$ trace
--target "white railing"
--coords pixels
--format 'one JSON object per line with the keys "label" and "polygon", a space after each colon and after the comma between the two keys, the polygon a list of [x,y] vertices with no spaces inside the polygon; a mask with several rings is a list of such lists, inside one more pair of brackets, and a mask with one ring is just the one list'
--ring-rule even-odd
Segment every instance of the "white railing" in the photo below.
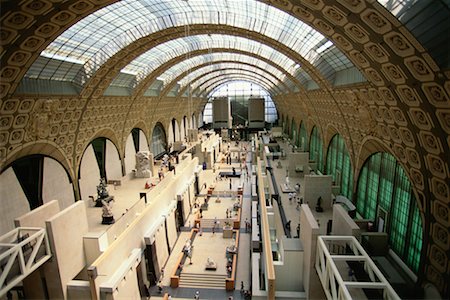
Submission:
{"label": "white railing", "polygon": [[[354,290],[358,290],[362,293],[364,289],[371,289],[382,290],[382,295],[383,299],[392,300],[401,300],[384,276],[354,236],[319,236],[318,241],[315,267],[328,300],[340,299],[345,300],[353,299],[348,289]],[[370,280],[364,282],[358,281],[354,277],[353,273],[344,275],[348,270],[343,268],[342,262],[363,262],[364,269]],[[347,245],[352,253],[346,253]],[[340,268],[335,264],[339,264]],[[334,252],[331,255],[330,251]],[[347,278],[344,281],[343,277]]]}
{"label": "white railing", "polygon": [[41,228],[19,227],[0,237],[0,298],[12,288],[43,264],[51,257],[51,253],[49,244],[45,229]]}

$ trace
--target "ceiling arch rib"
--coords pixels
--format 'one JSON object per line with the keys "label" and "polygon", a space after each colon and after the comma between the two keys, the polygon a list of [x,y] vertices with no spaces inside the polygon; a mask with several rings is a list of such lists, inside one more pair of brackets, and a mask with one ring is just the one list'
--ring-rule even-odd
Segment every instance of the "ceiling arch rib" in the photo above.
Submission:
{"label": "ceiling arch rib", "polygon": [[[179,37],[175,39],[159,44],[152,48],[141,54],[120,70],[126,73],[136,74],[137,84],[141,82],[159,66],[173,58],[184,54],[189,55],[190,52],[202,49],[208,49],[221,48],[236,49],[253,53],[264,57],[276,63],[284,68],[288,73],[294,73],[296,64],[295,61],[289,58],[275,49],[256,41],[250,40],[243,37],[230,35],[206,34],[201,35]],[[306,77],[301,71],[299,78]]]}
{"label": "ceiling arch rib", "polygon": [[[251,76],[243,74],[239,75],[232,75],[228,74],[230,75],[221,75],[216,78],[210,82],[209,82],[207,86],[204,87],[202,92],[200,93],[205,96],[204,97],[204,101],[203,105],[204,105],[208,102],[208,98],[207,97],[212,90],[216,87],[225,83],[240,80],[251,82],[257,84],[261,86],[265,89],[267,90],[267,85],[255,78]],[[274,100],[275,102],[275,98],[271,98]]]}
{"label": "ceiling arch rib", "polygon": [[[191,93],[194,94],[201,93],[203,89],[202,86],[212,80],[221,76],[229,75],[231,78],[236,77],[240,75],[244,75],[259,81],[260,84],[264,83],[264,87],[272,94],[270,95],[275,95],[275,90],[277,95],[281,93],[280,87],[276,87],[274,82],[269,79],[258,74],[253,73],[252,71],[238,69],[218,70],[212,71],[207,74],[200,75],[198,78],[193,79],[191,87]],[[187,90],[189,86],[186,86],[178,92],[177,97],[181,97]],[[271,93],[271,87],[274,87]]]}
{"label": "ceiling arch rib", "polygon": [[303,90],[302,83],[301,81],[293,76],[279,65],[270,60],[253,53],[237,52],[223,52],[209,51],[203,55],[192,57],[186,60],[180,62],[174,65],[160,76],[166,85],[173,85],[182,80],[187,75],[192,72],[200,66],[218,61],[231,61],[234,59],[238,61],[254,63],[255,62],[263,62],[282,73],[282,77],[278,77],[281,79],[293,90],[298,89]]}
{"label": "ceiling arch rib", "polygon": [[[171,79],[167,84],[165,84],[160,94],[163,98],[175,85],[180,84],[180,90],[187,86],[190,82],[190,77],[195,77],[212,69],[222,69],[230,64],[238,65],[239,64],[257,67],[259,66],[251,63],[243,62],[238,62],[231,60],[215,60],[204,62],[191,68],[190,68],[176,77]],[[267,65],[266,68],[268,69],[262,69],[265,73],[270,70],[274,70],[273,66]],[[290,86],[284,83],[287,89],[293,90]],[[275,75],[277,79],[281,78],[277,75]],[[220,59],[220,57],[217,58]]]}
{"label": "ceiling arch rib", "polygon": [[[143,37],[165,29],[183,26],[187,24],[194,25],[204,24],[229,26],[243,30],[256,32],[280,43],[296,52],[303,57],[312,65],[322,56],[322,52],[318,51],[328,40],[319,32],[307,24],[285,12],[263,2],[251,1],[221,1],[199,0],[194,1],[144,0],[138,1],[124,0],[99,10],[78,22],[63,33],[43,51],[42,56],[53,58],[68,57],[74,60],[83,61],[85,65],[84,70],[89,78],[99,67],[121,50]],[[339,49],[337,56],[332,58],[337,62],[336,71],[354,66]]]}
{"label": "ceiling arch rib", "polygon": [[[239,71],[251,72],[255,76],[268,83],[266,87],[269,92],[274,95],[276,94],[280,94],[284,91],[290,92],[287,86],[286,86],[274,76],[267,73],[263,74],[257,72],[260,69],[257,69],[251,67],[249,68],[242,65],[236,64],[236,66],[224,66],[217,68],[212,68],[212,70],[204,71],[196,74],[196,77],[193,77],[190,85],[184,85],[179,89],[178,96],[182,96],[191,88],[192,95],[196,95],[198,91],[197,87],[203,82],[207,80],[209,75],[213,73],[225,73],[231,71],[235,72]],[[194,83],[199,82],[196,84]]]}
{"label": "ceiling arch rib", "polygon": [[[208,83],[209,81],[222,75],[235,75],[244,74],[258,79],[262,82],[266,82],[265,88],[273,95],[278,94],[282,94],[282,89],[276,85],[277,84],[273,80],[253,72],[250,70],[246,70],[235,68],[231,69],[215,70],[205,74],[203,74],[192,80],[191,89],[193,94],[199,93],[203,90],[202,86]],[[186,91],[189,87],[188,85],[179,91],[178,96],[182,96]]]}
{"label": "ceiling arch rib", "polygon": [[[223,78],[218,81],[214,82],[213,84],[208,86],[209,87],[205,89],[203,93],[206,100],[207,102],[211,96],[219,89],[224,85],[235,82],[237,81],[234,79],[227,78]],[[248,82],[252,84],[259,85],[259,83],[247,79],[243,80],[244,79],[238,79],[241,81]],[[268,93],[268,95],[273,103],[275,103],[276,99],[271,97],[267,90],[262,86],[260,87]],[[254,97],[251,95],[249,95],[249,97]]]}
{"label": "ceiling arch rib", "polygon": [[[176,66],[181,63],[189,62],[189,60],[186,60],[186,55],[182,54],[174,58],[163,64],[156,69],[149,75],[139,83],[138,83],[133,91],[134,97],[138,97],[144,94],[144,93],[154,81],[157,78],[161,76],[166,76],[165,72],[169,69]],[[212,48],[208,49],[195,50],[189,53],[189,55],[192,59],[198,56],[204,56],[208,54],[219,53],[233,53],[251,56],[262,60],[268,63],[275,65],[274,61],[270,59],[261,56],[260,54],[236,49],[222,48]],[[300,81],[298,87],[302,89],[301,85],[305,85],[308,81],[312,80],[308,73],[307,74],[304,70],[300,68],[300,71],[298,76]],[[298,80],[293,76],[288,72],[289,71],[283,71],[288,74],[292,80]],[[286,60],[292,60],[285,55]],[[284,70],[280,64],[279,69]],[[285,56],[281,52],[280,55]]]}
{"label": "ceiling arch rib", "polygon": [[266,64],[265,66],[255,65],[250,63],[237,61],[223,61],[221,62],[205,63],[203,67],[191,72],[188,71],[186,75],[179,82],[181,88],[188,86],[192,81],[192,79],[202,75],[204,73],[214,70],[229,68],[231,69],[240,66],[246,66],[256,70],[255,72],[263,76],[271,77],[275,82],[279,82],[279,87],[283,86],[283,91],[288,91],[292,92],[292,89],[279,77],[279,73],[273,73],[276,69]]}
{"label": "ceiling arch rib", "polygon": [[[191,90],[195,93],[200,93],[202,90],[202,86],[212,79],[217,77],[223,74],[226,75],[236,75],[243,74],[257,78],[262,82],[266,83],[265,87],[271,95],[281,94],[283,93],[283,89],[275,84],[277,83],[276,79],[272,79],[256,73],[250,70],[241,69],[237,68],[228,68],[221,70],[215,70],[205,74],[199,76],[192,81]],[[180,90],[179,95],[183,95],[184,92],[188,90],[189,86],[185,86],[184,88]]]}

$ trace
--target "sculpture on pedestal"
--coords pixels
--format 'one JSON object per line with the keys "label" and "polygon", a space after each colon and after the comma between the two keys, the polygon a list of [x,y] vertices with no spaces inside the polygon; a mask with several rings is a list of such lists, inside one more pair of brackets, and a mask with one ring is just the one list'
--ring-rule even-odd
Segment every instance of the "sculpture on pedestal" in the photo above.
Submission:
{"label": "sculpture on pedestal", "polygon": [[102,215],[102,224],[106,224],[107,225],[115,223],[115,222],[112,211],[112,205],[111,201],[108,202],[104,200],[101,201],[103,206],[102,209],[103,210]]}
{"label": "sculpture on pedestal", "polygon": [[109,194],[106,188],[107,188],[106,182],[104,178],[101,178],[100,181],[99,185],[97,187],[97,199],[94,201],[96,202],[95,207],[102,207],[103,205],[102,201],[104,200],[105,201],[108,203],[114,199],[114,197],[113,196],[109,196]]}
{"label": "sculpture on pedestal", "polygon": [[146,151],[136,152],[136,162],[135,169],[136,167],[135,177],[140,178],[150,178],[151,176],[149,153]]}

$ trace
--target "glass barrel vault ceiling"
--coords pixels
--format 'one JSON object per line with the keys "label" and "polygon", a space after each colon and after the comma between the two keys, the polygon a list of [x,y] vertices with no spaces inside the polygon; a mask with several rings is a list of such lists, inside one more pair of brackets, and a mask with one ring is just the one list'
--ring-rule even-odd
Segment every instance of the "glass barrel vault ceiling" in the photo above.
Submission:
{"label": "glass barrel vault ceiling", "polygon": [[[264,67],[257,68],[243,64],[235,63],[223,63],[209,66],[195,71],[184,79],[185,83],[191,83],[193,90],[199,85],[199,82],[206,82],[208,77],[208,73],[215,72],[211,74],[217,75],[225,73],[227,69],[234,70],[240,69],[250,71],[256,74],[273,82],[273,86],[269,86],[271,91],[275,87],[285,91],[285,87],[280,83],[280,79],[275,75],[270,74],[271,66],[267,65],[268,70],[263,72]],[[203,77],[202,74],[206,74]],[[198,80],[197,78],[202,78]]]}
{"label": "glass barrel vault ceiling", "polygon": [[[68,80],[68,76],[60,75],[70,71],[65,61],[84,65],[77,78],[84,78],[80,81],[81,85],[104,63],[118,51],[140,38],[164,29],[189,24],[210,24],[227,25],[260,33],[274,39],[299,53],[321,72],[324,77],[330,79],[335,72],[354,66],[339,50],[320,33],[301,21],[273,7],[255,0],[191,0],[187,1],[177,0],[124,0],[108,6],[86,17],[64,32],[41,53],[42,57],[54,59],[52,64],[46,63],[41,60],[40,65],[32,68],[33,72],[26,75],[31,78]],[[129,71],[133,74],[146,74],[139,62],[135,61],[126,68],[125,72]],[[38,71],[38,67],[42,70],[48,68],[52,70]],[[189,42],[195,42],[196,38],[192,38]],[[204,42],[200,38],[197,43]],[[56,67],[55,62],[60,62]]]}

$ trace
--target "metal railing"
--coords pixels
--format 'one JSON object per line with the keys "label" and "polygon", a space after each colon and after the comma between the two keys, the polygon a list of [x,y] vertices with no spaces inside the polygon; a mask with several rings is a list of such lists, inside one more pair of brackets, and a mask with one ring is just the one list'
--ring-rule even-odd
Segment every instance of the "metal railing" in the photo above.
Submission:
{"label": "metal railing", "polygon": [[[363,291],[378,290],[382,295],[382,299],[393,300],[401,300],[384,276],[354,236],[318,236],[316,260],[315,267],[325,293],[328,299],[343,299],[348,300],[353,298],[350,293],[349,289],[353,291],[357,289]],[[344,275],[342,268],[342,262],[362,264],[365,275],[364,281],[358,281],[358,275],[353,273]],[[335,264],[337,263],[341,266],[340,268]],[[343,277],[347,278],[344,281]]]}
{"label": "metal railing", "polygon": [[1,271],[0,280],[0,297],[6,294],[9,290],[50,259],[51,255],[50,247],[45,229],[41,228],[23,227],[19,227],[0,237],[0,267]]}

